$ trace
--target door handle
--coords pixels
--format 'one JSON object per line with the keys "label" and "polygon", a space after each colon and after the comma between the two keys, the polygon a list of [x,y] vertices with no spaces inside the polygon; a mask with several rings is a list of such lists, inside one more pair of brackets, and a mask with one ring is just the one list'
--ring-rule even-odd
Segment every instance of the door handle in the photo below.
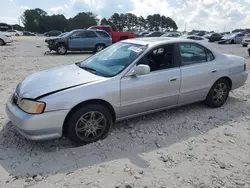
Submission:
{"label": "door handle", "polygon": [[178,80],[177,79],[177,77],[173,77],[175,78],[172,78],[169,80],[170,82]]}
{"label": "door handle", "polygon": [[217,72],[217,69],[213,69],[215,70],[212,70],[212,74],[213,73]]}

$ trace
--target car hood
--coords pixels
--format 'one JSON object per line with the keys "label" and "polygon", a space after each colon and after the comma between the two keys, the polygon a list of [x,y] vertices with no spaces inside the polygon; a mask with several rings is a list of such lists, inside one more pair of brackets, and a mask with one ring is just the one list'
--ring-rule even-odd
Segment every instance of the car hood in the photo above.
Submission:
{"label": "car hood", "polygon": [[74,64],[72,65],[64,66],[47,70],[45,71],[35,73],[29,76],[19,83],[16,89],[16,92],[19,97],[24,98],[28,98],[35,99],[42,96],[47,94],[52,93],[69,88],[96,81],[103,79],[103,77],[98,76],[84,70],[78,67],[78,66]]}
{"label": "car hood", "polygon": [[45,39],[48,41],[49,40],[56,40],[62,38],[60,37],[49,37]]}

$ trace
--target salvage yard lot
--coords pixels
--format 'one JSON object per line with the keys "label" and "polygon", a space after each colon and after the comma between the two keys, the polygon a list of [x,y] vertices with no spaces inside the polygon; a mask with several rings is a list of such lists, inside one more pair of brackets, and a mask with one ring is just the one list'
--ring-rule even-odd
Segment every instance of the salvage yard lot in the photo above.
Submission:
{"label": "salvage yard lot", "polygon": [[[16,37],[12,45],[0,47],[0,173],[0,187],[26,187],[30,186],[38,188],[43,187],[98,187],[102,188],[129,187],[143,188],[178,187],[250,187],[250,156],[249,152],[250,142],[250,85],[249,78],[244,86],[230,93],[230,98],[224,106],[218,109],[211,109],[200,103],[161,112],[118,123],[109,137],[103,141],[80,147],[76,147],[64,138],[59,140],[40,142],[28,141],[19,135],[8,120],[5,111],[5,104],[19,82],[32,73],[54,67],[73,63],[85,59],[91,53],[70,53],[64,56],[60,56],[55,53],[44,55],[47,50],[44,41],[45,37]],[[247,66],[250,62],[247,50],[240,45],[224,45],[210,44],[221,51],[227,53],[238,55],[246,58]]]}

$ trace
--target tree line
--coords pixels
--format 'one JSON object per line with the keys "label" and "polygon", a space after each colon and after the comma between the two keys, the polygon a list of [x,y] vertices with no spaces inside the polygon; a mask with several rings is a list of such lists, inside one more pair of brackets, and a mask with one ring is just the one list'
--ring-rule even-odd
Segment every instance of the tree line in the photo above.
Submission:
{"label": "tree line", "polygon": [[173,19],[169,17],[165,17],[164,15],[157,14],[149,15],[145,18],[141,16],[139,17],[131,13],[127,13],[123,14],[114,13],[110,18],[104,18],[99,21],[97,14],[90,12],[80,12],[75,16],[71,18],[67,19],[64,15],[60,14],[54,15],[48,15],[47,12],[39,8],[34,8],[36,9],[31,9],[25,10],[21,18],[22,22],[24,26],[24,29],[32,32],[43,33],[52,30],[69,31],[75,29],[87,28],[93,25],[108,25],[112,26],[114,30],[121,31],[140,31],[144,30],[155,31],[169,31],[178,29],[177,25]]}

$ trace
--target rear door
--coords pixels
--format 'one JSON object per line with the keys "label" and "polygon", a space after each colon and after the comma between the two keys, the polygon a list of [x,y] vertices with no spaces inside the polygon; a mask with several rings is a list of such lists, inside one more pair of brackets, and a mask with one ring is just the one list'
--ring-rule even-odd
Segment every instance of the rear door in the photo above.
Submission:
{"label": "rear door", "polygon": [[208,49],[203,46],[196,43],[179,43],[179,49],[181,68],[181,73],[182,77],[181,84],[179,102],[180,104],[192,102],[201,100],[205,99],[212,85],[219,76],[219,72],[217,63],[216,63],[214,55]]}
{"label": "rear door", "polygon": [[84,33],[84,35],[83,48],[87,50],[91,50],[94,49],[98,41],[98,36],[95,32],[90,30],[86,30]]}
{"label": "rear door", "polygon": [[68,42],[70,51],[71,50],[83,50],[83,44],[85,39],[84,32],[85,31],[76,31],[69,37]]}

